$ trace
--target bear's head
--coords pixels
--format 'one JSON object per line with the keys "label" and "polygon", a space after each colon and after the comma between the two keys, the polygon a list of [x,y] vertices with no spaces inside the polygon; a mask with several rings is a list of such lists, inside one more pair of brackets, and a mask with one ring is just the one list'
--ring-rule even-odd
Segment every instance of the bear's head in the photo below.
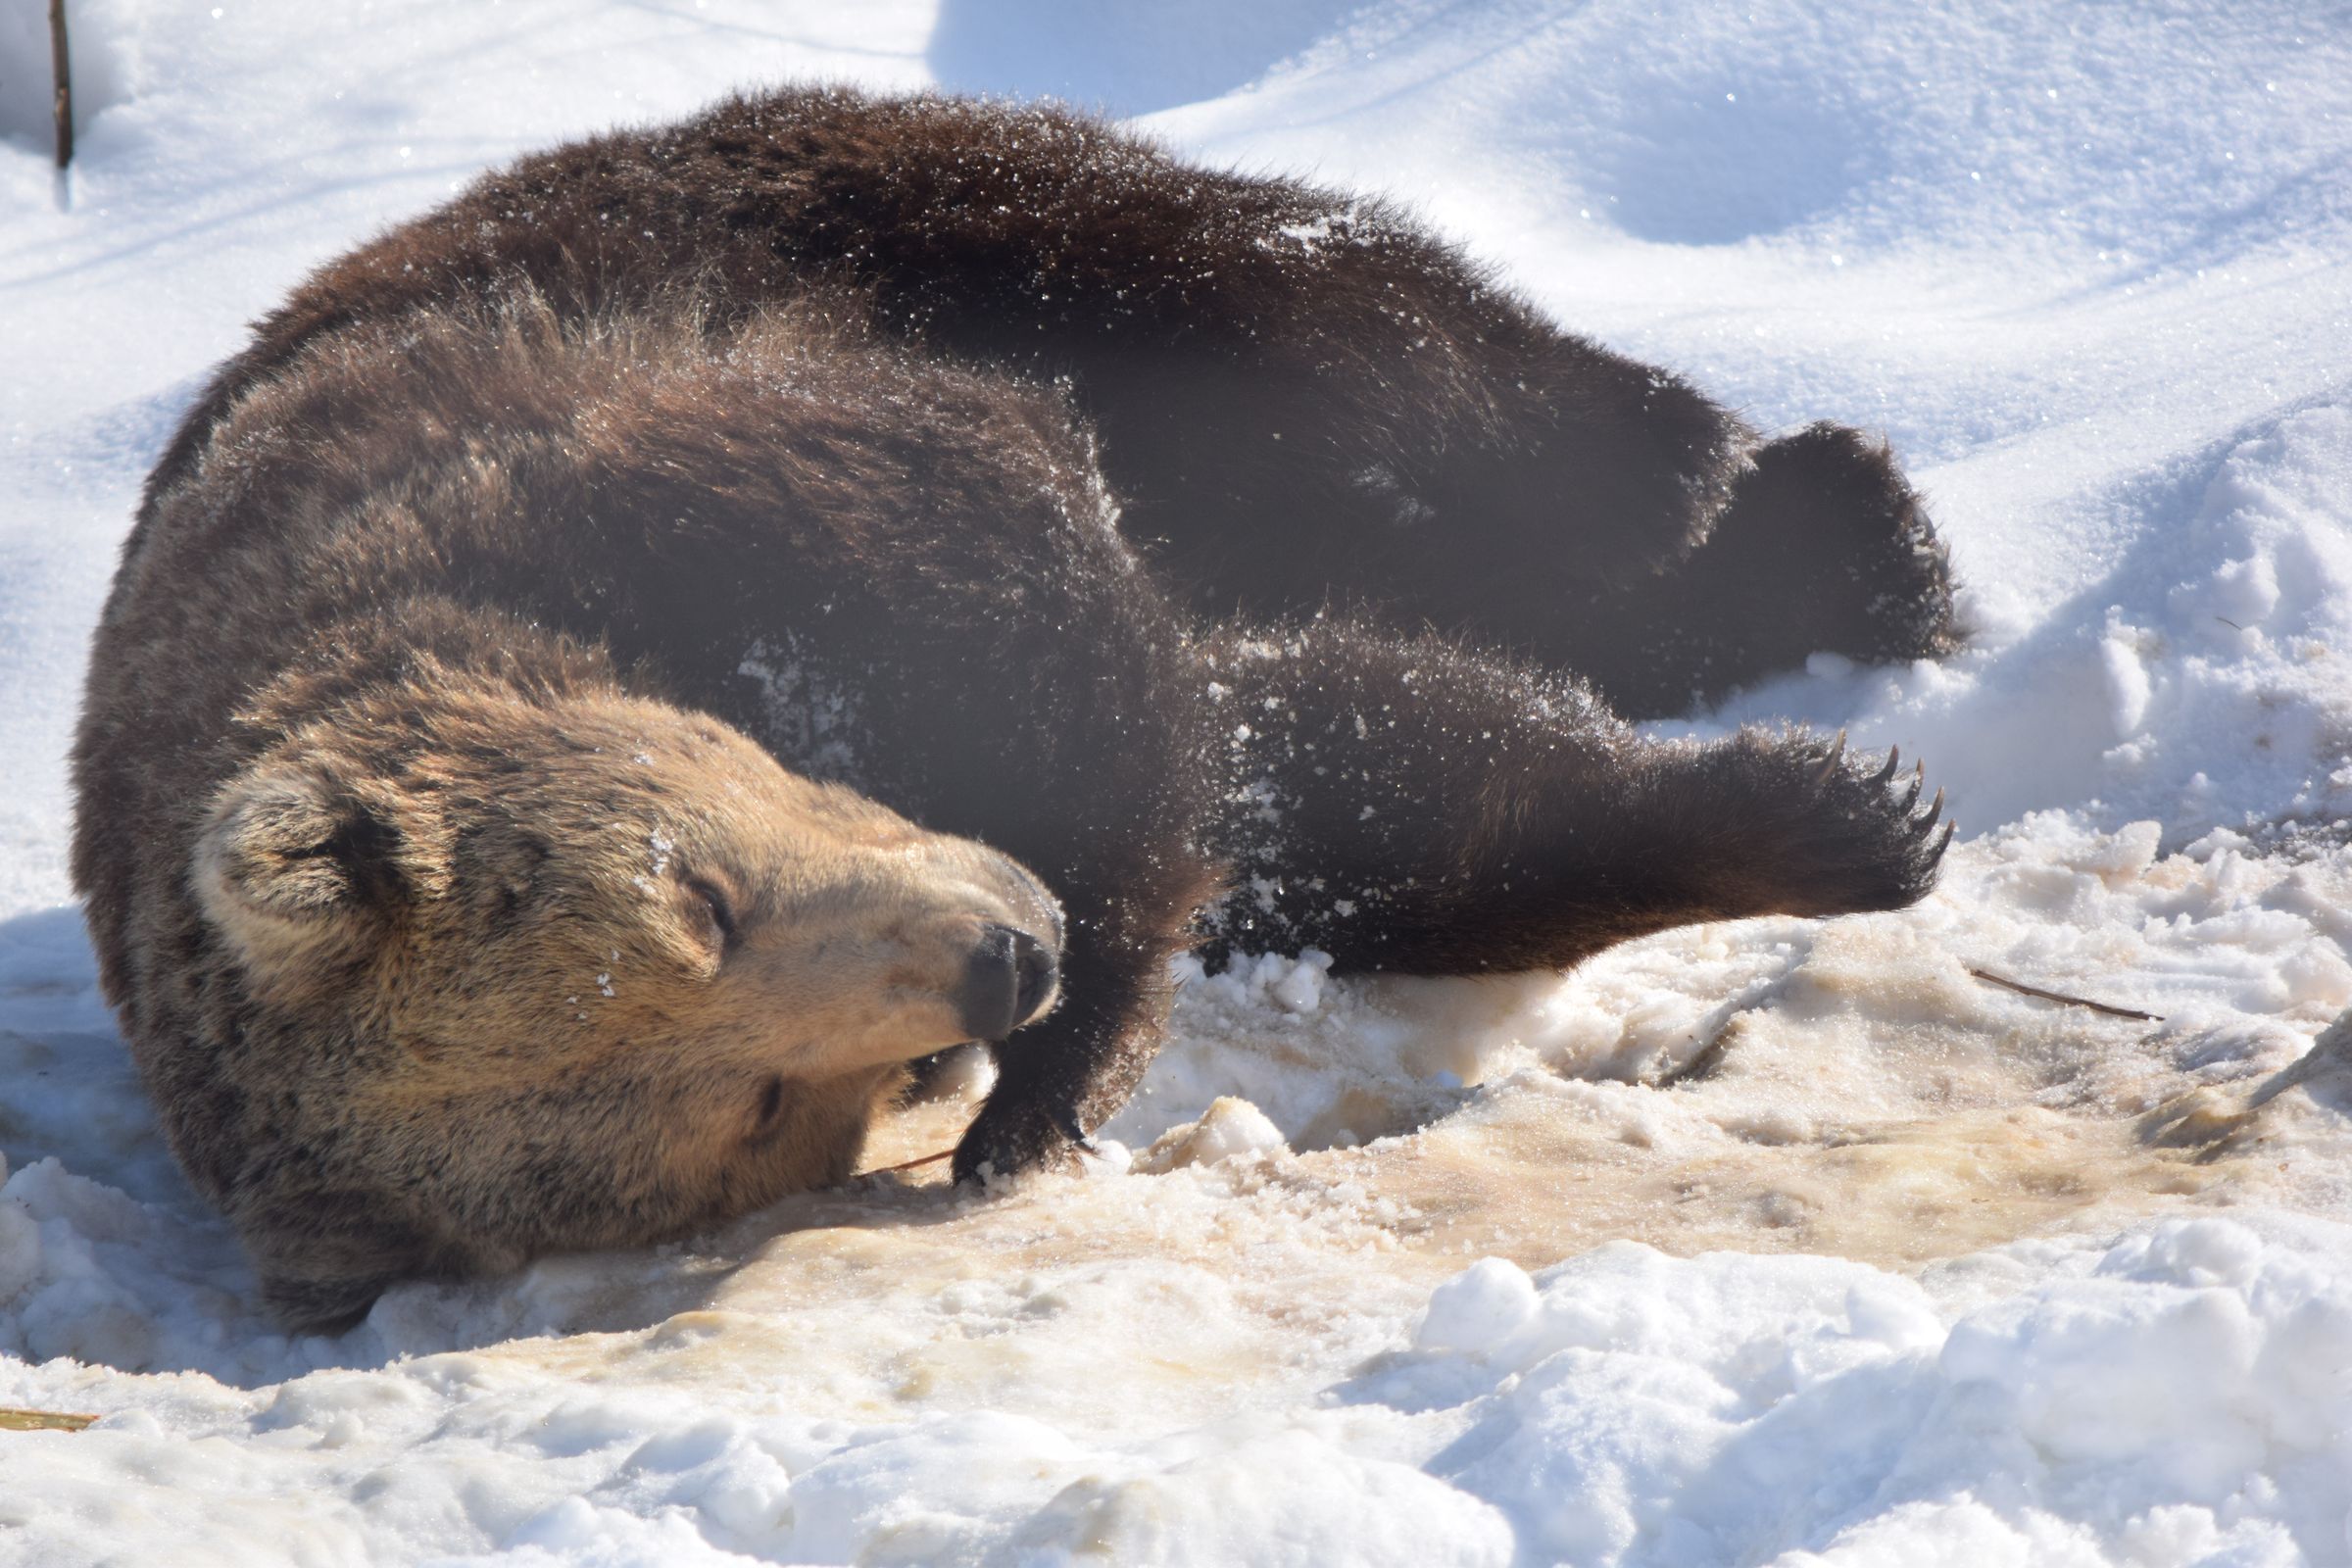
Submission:
{"label": "bear's head", "polygon": [[234,1168],[214,1174],[283,1317],[310,1326],[350,1318],[397,1276],[506,1267],[542,1250],[639,1243],[692,1228],[851,1173],[870,1112],[910,1060],[965,1041],[999,1040],[1054,1005],[1062,918],[1036,877],[984,845],[932,832],[847,789],[799,777],[715,719],[613,693],[552,700],[443,683],[423,702],[378,723],[348,710],[287,735],[220,789],[196,841],[191,877],[220,978],[240,992],[240,1022],[217,1068],[239,1110]]}

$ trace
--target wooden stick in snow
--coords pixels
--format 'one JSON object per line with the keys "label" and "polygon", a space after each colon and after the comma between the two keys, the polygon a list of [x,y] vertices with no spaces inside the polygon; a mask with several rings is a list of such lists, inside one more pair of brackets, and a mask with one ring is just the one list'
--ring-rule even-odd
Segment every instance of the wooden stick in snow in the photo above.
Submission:
{"label": "wooden stick in snow", "polygon": [[0,1407],[0,1431],[36,1431],[43,1430],[79,1431],[93,1424],[99,1418],[94,1415],[5,1407]]}
{"label": "wooden stick in snow", "polygon": [[2059,1004],[2080,1006],[2111,1016],[2139,1021],[2163,1021],[2162,1015],[2119,1006],[2040,988],[2006,978],[1984,969],[1969,966],[1966,972],[1983,982],[2016,993]]}
{"label": "wooden stick in snow", "polygon": [[860,1173],[866,1175],[880,1174],[904,1171],[938,1162],[953,1157],[953,1149]]}
{"label": "wooden stick in snow", "polygon": [[64,0],[50,0],[49,9],[54,87],[55,162],[59,171],[67,168],[73,155],[74,131],[70,63]]}

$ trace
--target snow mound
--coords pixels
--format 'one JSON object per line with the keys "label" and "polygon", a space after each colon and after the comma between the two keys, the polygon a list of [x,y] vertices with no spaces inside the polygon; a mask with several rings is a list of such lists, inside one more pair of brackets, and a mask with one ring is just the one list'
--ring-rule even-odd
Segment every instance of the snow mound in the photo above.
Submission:
{"label": "snow mound", "polygon": [[926,50],[926,63],[941,81],[969,89],[1022,97],[1050,97],[1116,116],[1132,116],[1206,100],[1248,85],[1277,64],[1315,43],[1357,8],[1353,0],[1190,0],[1184,5],[1147,4],[1102,5],[1086,0],[949,0],[942,5]]}
{"label": "snow mound", "polygon": [[[1532,1279],[1492,1258],[1439,1289],[1413,1345],[1346,1387],[1345,1398],[1450,1418],[1456,1430],[1427,1468],[1523,1523],[1518,1559],[1605,1564],[1679,1562],[2319,1562],[2343,1552],[2352,1475],[2339,1413],[2352,1389],[2352,1234],[2337,1226],[2199,1219],[2160,1222],[2104,1250],[2025,1245],[1908,1280],[1831,1259],[1707,1255],[1681,1261],[1630,1244],[1611,1244]],[[1465,1317],[1485,1330],[1462,1344]]]}
{"label": "snow mound", "polygon": [[[2209,265],[2260,244],[2305,244],[2348,216],[2338,166],[2352,142],[2352,115],[2339,85],[2352,65],[2352,34],[2296,5],[2060,10],[2010,0],[1936,9],[1876,0],[1830,9],[1780,0],[1715,12],[1608,0],[1574,6],[1525,0],[1470,8],[1430,0],[1397,0],[1364,9],[1244,90],[1163,115],[1158,123],[1192,144],[1253,154],[1271,138],[1349,181],[1397,184],[1448,214],[1521,197],[1520,221],[1543,221],[1566,208],[1587,224],[1659,246],[1719,246],[1793,233],[1852,250],[2003,251],[2046,261],[2107,262],[2115,270]],[[1262,8],[1286,22],[1302,7]]]}

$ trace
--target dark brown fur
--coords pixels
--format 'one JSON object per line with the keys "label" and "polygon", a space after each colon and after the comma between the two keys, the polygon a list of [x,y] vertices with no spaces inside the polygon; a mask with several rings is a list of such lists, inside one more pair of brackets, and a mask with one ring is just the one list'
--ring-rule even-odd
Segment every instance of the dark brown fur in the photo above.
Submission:
{"label": "dark brown fur", "polygon": [[[1644,743],[1554,663],[1570,660],[1641,711],[1665,711],[1828,646],[1863,657],[1920,657],[1946,645],[1950,598],[1939,547],[1885,453],[1829,426],[1769,446],[1677,379],[1567,335],[1389,208],[1306,186],[1187,169],[1124,132],[1059,111],[798,90],[726,103],[687,125],[584,141],[521,163],[320,271],[221,369],[159,464],[100,629],[77,762],[76,861],[105,978],[183,1162],[238,1220],[289,1318],[335,1319],[402,1272],[494,1267],[534,1250],[665,1235],[845,1171],[892,1064],[941,1044],[906,1022],[875,1061],[758,1041],[757,999],[723,963],[694,980],[677,899],[639,908],[597,822],[695,822],[699,857],[732,863],[769,944],[898,929],[876,908],[972,908],[1056,943],[1063,1000],[1002,1049],[1000,1084],[958,1152],[959,1173],[1050,1163],[1122,1101],[1151,1055],[1172,956],[1224,886],[1211,940],[1321,944],[1348,965],[1433,973],[1569,964],[1617,940],[1699,918],[1894,907],[1926,891],[1937,857],[1902,797],[1805,737],[1746,734],[1712,748]],[[551,948],[649,920],[630,984],[663,1002],[568,1058],[514,993]],[[785,896],[813,866],[860,891],[818,906]],[[1067,930],[1046,933],[1023,865],[1061,900]],[[882,903],[870,867],[883,843],[904,850]],[[643,732],[653,764],[591,739]]]}

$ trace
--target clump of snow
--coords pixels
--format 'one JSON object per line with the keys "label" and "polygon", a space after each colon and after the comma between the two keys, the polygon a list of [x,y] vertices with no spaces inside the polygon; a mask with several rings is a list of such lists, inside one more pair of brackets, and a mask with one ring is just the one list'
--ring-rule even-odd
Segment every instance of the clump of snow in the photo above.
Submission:
{"label": "clump of snow", "polygon": [[1258,1108],[1248,1102],[1229,1096],[1216,1099],[1199,1120],[1182,1124],[1163,1133],[1137,1162],[1138,1168],[1156,1173],[1198,1164],[1212,1164],[1227,1159],[1284,1151],[1289,1147],[1280,1130]]}
{"label": "clump of snow", "polygon": [[[0,808],[0,1404],[97,1414],[87,1432],[0,1432],[0,1519],[27,1561],[781,1562],[2324,1564],[2352,1553],[2352,31],[2289,5],[1704,7],[1627,0],[1079,6],[1053,0],[323,7],[75,0],[81,157],[63,182],[48,168],[46,30],[31,5],[0,21],[0,679],[11,771]],[[401,1286],[347,1336],[287,1339],[261,1317],[234,1239],[172,1168],[103,1004],[64,877],[64,757],[86,637],[142,476],[204,372],[303,270],[499,160],[568,133],[684,113],[730,84],[808,75],[1063,93],[1134,114],[1190,151],[1399,195],[1577,328],[1683,370],[1773,431],[1831,416],[1887,432],[1953,544],[1973,643],[1945,663],[1883,670],[1829,657],[1663,734],[1788,714],[1925,757],[1965,828],[1936,896],[1898,915],[1703,926],[1622,948],[1569,975],[1446,982],[1340,977],[1314,953],[1185,965],[1168,1046],[1085,1173],[965,1194],[925,1164],[797,1199],[683,1246],[539,1261],[508,1280]],[[782,738],[854,769],[855,690],[780,649],[759,652]],[[966,1069],[876,1137],[877,1169],[946,1149],[987,1075]],[[2018,995],[1973,969],[2121,1011]]]}
{"label": "clump of snow", "polygon": [[1479,1354],[1502,1350],[1538,1313],[1541,1304],[1537,1288],[1525,1271],[1504,1258],[1488,1257],[1432,1291],[1428,1307],[1414,1331],[1413,1348],[1423,1351],[1461,1351]]}

